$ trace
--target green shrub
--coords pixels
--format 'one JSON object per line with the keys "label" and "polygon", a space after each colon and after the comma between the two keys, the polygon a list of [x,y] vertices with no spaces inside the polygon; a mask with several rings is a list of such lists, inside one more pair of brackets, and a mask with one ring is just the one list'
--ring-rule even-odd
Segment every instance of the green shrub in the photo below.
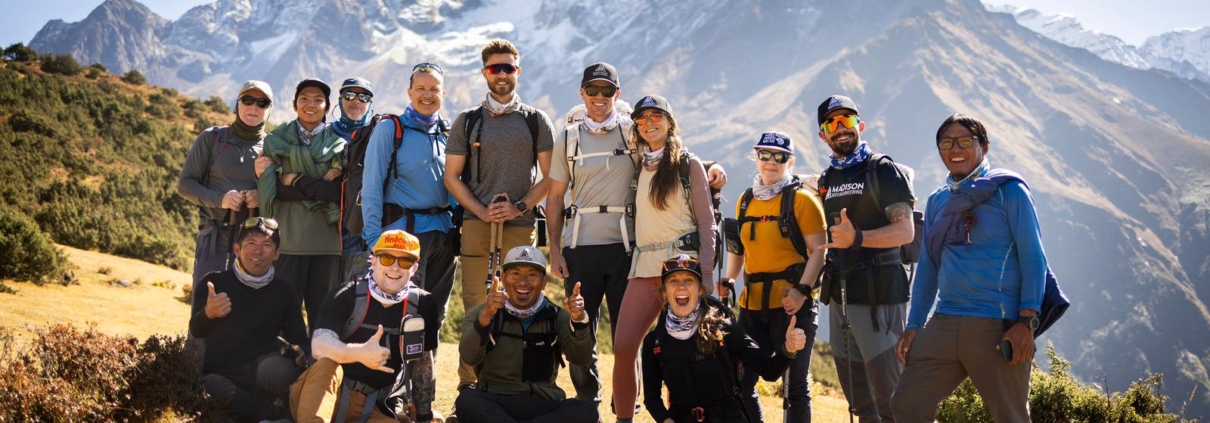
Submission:
{"label": "green shrub", "polygon": [[214,112],[228,114],[233,112],[229,107],[220,97],[216,96],[210,96],[204,103],[211,108]]}
{"label": "green shrub", "polygon": [[48,236],[41,231],[35,222],[25,215],[6,207],[0,207],[0,278],[29,281],[39,284],[56,279],[66,271],[66,260],[62,252],[55,247]]}
{"label": "green shrub", "polygon": [[180,115],[183,111],[177,104],[175,100],[175,95],[171,96],[159,93],[149,95],[149,103],[145,110],[149,114],[157,118],[166,119]]}
{"label": "green shrub", "polygon": [[[1164,404],[1167,398],[1162,392],[1162,375],[1154,374],[1132,383],[1126,392],[1110,393],[1100,391],[1094,386],[1081,383],[1070,374],[1070,363],[1059,356],[1052,343],[1048,343],[1046,352],[1050,365],[1050,372],[1043,372],[1035,366],[1031,373],[1030,408],[1031,420],[1036,422],[1127,423],[1142,423],[1146,422],[1167,423],[1186,422],[1174,414],[1164,414]],[[941,403],[938,408],[937,421],[945,423],[991,423],[992,419],[976,389],[968,379],[961,384],[952,395]]]}
{"label": "green shrub", "polygon": [[146,84],[147,80],[143,74],[136,70],[130,70],[123,75],[122,78],[123,81],[129,84],[136,85],[142,85]]}
{"label": "green shrub", "polygon": [[31,48],[19,42],[8,46],[3,52],[3,56],[4,60],[20,62],[29,62],[37,59],[37,53]]}
{"label": "green shrub", "polygon": [[103,64],[99,63],[94,63],[88,67],[86,71],[85,76],[90,79],[96,79],[108,72],[107,68]]}
{"label": "green shrub", "polygon": [[41,68],[44,72],[56,74],[60,74],[70,76],[79,74],[84,68],[77,62],[75,58],[68,54],[62,54],[56,55],[44,54],[40,56]]}

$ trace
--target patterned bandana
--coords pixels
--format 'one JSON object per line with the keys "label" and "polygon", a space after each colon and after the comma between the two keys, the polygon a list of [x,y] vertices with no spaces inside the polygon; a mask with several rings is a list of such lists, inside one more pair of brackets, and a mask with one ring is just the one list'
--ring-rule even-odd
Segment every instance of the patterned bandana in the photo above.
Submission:
{"label": "patterned bandana", "polygon": [[668,333],[675,338],[679,340],[687,340],[695,333],[700,323],[700,317],[702,301],[699,301],[693,311],[686,317],[678,317],[672,311],[671,303],[667,307],[667,315],[665,327]]}
{"label": "patterned bandana", "polygon": [[507,103],[500,103],[493,98],[490,93],[488,93],[485,100],[482,104],[484,108],[486,108],[491,116],[500,116],[517,110],[520,105],[520,95],[514,92],[511,100]]}
{"label": "patterned bandana", "polygon": [[618,116],[617,109],[613,108],[611,113],[603,122],[599,123],[595,121],[591,118],[585,115],[582,126],[589,132],[598,135],[607,133],[617,127],[618,123]]}
{"label": "patterned bandana", "polygon": [[951,192],[958,190],[960,185],[968,181],[985,176],[990,171],[990,165],[985,156],[980,164],[968,175],[960,181],[954,181],[952,175],[946,177],[946,185]]}
{"label": "patterned bandana", "polygon": [[348,117],[344,110],[343,101],[339,101],[339,107],[341,114],[341,118],[332,124],[343,133],[349,134],[365,126],[373,116],[373,102],[368,103],[366,112],[361,119],[355,121],[348,118]]}
{"label": "patterned bandana", "polygon": [[782,190],[791,180],[790,174],[787,173],[778,181],[771,185],[763,185],[759,176],[756,176],[752,187],[753,197],[759,200],[769,200],[777,196]]}
{"label": "patterned bandana", "polygon": [[845,169],[857,164],[861,163],[867,160],[872,153],[872,152],[867,142],[862,141],[853,152],[843,158],[838,159],[833,155],[829,157],[831,161],[831,166],[836,169]]}
{"label": "patterned bandana", "polygon": [[241,263],[237,258],[234,272],[238,280],[245,285],[253,289],[260,289],[267,285],[272,281],[275,274],[275,269],[271,266],[265,274],[259,277],[252,276],[246,272]]}
{"label": "patterned bandana", "polygon": [[505,301],[505,307],[508,313],[521,320],[526,320],[533,316],[546,302],[546,298],[544,294],[540,294],[539,300],[535,302],[535,304],[528,308],[523,310],[516,307],[509,301]]}
{"label": "patterned bandana", "polygon": [[315,137],[317,135],[325,128],[326,124],[322,122],[311,131],[307,131],[299,121],[296,127],[301,145],[309,146]]}
{"label": "patterned bandana", "polygon": [[430,116],[426,116],[417,111],[410,105],[405,109],[404,113],[408,118],[427,127],[430,127],[438,121],[440,114],[436,113]]}
{"label": "patterned bandana", "polygon": [[662,158],[666,149],[666,146],[656,151],[650,151],[650,147],[644,147],[645,151],[643,153],[643,166],[649,170],[654,169]]}
{"label": "patterned bandana", "polygon": [[407,296],[408,291],[413,284],[409,281],[402,290],[394,294],[388,294],[383,291],[373,279],[372,273],[367,275],[366,278],[369,282],[369,289],[371,296],[379,302],[383,307],[388,308],[403,301]]}

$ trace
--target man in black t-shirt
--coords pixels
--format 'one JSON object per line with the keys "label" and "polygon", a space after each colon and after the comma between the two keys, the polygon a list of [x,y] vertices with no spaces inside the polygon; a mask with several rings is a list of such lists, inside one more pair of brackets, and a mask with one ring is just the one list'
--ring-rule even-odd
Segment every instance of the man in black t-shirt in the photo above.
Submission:
{"label": "man in black t-shirt", "polygon": [[[420,257],[420,244],[416,237],[402,230],[391,230],[382,233],[371,251],[373,256],[370,274],[351,281],[333,290],[324,303],[312,337],[313,355],[317,360],[290,389],[290,404],[296,421],[307,421],[319,417],[327,421],[390,422],[403,421],[428,422],[433,420],[432,402],[435,396],[435,381],[433,371],[433,355],[438,344],[438,305],[431,295],[410,281]],[[333,393],[332,386],[340,386]]]}
{"label": "man in black t-shirt", "polygon": [[[861,136],[866,124],[859,116],[855,101],[845,96],[836,95],[828,98],[818,107],[819,137],[832,150],[831,165],[819,180],[819,190],[829,227],[831,242],[822,247],[833,250],[822,297],[829,304],[830,335],[839,378],[851,409],[864,422],[892,422],[891,401],[901,370],[893,348],[905,325],[910,282],[904,269],[899,247],[912,241],[914,233],[912,217],[914,198],[908,179],[888,157],[874,153]],[[841,301],[847,302],[847,316],[842,315]],[[842,327],[846,316],[850,326],[847,331]]]}
{"label": "man in black t-shirt", "polygon": [[[193,292],[192,315],[189,324],[190,335],[208,342],[204,354],[202,385],[210,396],[209,401],[217,408],[230,411],[241,421],[255,421],[288,417],[288,411],[276,400],[285,400],[288,387],[297,378],[306,362],[307,353],[297,345],[309,351],[299,298],[292,285],[275,277],[274,262],[279,257],[277,223],[273,219],[251,218],[245,222],[235,240],[233,251],[237,259],[231,269],[204,275]],[[279,350],[278,335],[282,335],[292,346],[284,357]]]}

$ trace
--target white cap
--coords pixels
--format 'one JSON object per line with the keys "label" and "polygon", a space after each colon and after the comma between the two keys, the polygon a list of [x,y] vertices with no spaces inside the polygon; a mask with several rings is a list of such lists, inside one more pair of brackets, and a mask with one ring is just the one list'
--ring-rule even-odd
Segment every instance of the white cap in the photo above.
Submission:
{"label": "white cap", "polygon": [[545,274],[547,271],[547,262],[543,253],[533,246],[525,245],[512,248],[506,255],[503,265],[503,269],[507,270],[516,265],[529,265],[541,271]]}

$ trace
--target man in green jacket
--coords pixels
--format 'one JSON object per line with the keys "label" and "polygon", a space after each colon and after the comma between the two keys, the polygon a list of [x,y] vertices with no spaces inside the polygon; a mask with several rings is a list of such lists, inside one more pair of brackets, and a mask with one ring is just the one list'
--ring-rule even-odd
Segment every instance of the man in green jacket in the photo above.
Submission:
{"label": "man in green jacket", "polygon": [[269,133],[264,143],[263,157],[257,159],[258,191],[262,216],[275,218],[281,225],[281,256],[275,264],[280,278],[292,283],[304,302],[309,330],[314,330],[322,302],[329,291],[338,285],[342,246],[338,225],[340,217],[339,198],[308,198],[291,186],[296,175],[333,180],[340,176],[340,156],[346,145],[345,141],[328,126],[325,117],[329,107],[330,87],[321,80],[307,78],[298,84],[293,102],[298,119],[279,126]]}
{"label": "man in green jacket", "polygon": [[567,423],[591,423],[598,421],[598,413],[593,403],[567,398],[565,392],[556,385],[557,371],[564,359],[578,365],[586,365],[591,358],[595,341],[588,326],[589,320],[577,282],[561,309],[542,295],[546,284],[546,259],[540,251],[529,245],[514,247],[507,253],[503,266],[503,292],[499,280],[494,280],[485,303],[471,309],[464,319],[460,348],[461,360],[477,369],[479,381],[474,388],[463,389],[456,400],[457,415],[447,419],[447,423],[508,422],[539,420]]}

